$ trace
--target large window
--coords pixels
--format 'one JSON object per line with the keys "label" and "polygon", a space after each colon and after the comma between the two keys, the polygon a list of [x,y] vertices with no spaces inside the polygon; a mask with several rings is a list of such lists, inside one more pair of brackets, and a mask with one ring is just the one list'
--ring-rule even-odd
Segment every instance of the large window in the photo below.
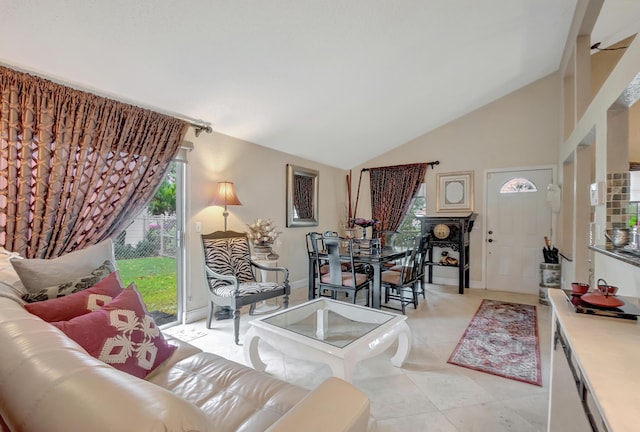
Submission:
{"label": "large window", "polygon": [[416,194],[412,199],[409,209],[398,230],[398,234],[395,235],[394,242],[396,244],[400,244],[409,238],[421,234],[421,228],[420,221],[415,217],[426,216],[426,188],[425,183],[422,183]]}

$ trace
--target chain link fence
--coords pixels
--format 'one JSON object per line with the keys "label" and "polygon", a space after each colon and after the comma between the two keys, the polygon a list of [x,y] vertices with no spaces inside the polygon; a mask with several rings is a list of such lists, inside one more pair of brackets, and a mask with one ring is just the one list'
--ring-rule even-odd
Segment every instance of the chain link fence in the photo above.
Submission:
{"label": "chain link fence", "polygon": [[114,246],[114,250],[116,259],[120,260],[149,257],[168,257],[175,258],[177,249],[176,240],[176,216],[153,216],[143,213],[137,217],[131,225],[117,236]]}

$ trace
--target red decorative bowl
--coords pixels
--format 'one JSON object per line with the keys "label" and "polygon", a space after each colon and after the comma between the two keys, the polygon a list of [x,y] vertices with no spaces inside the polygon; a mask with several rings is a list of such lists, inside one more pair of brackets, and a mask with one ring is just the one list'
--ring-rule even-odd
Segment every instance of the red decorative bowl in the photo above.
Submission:
{"label": "red decorative bowl", "polygon": [[571,284],[572,288],[572,293],[576,295],[582,295],[588,292],[590,287],[590,285],[585,283],[581,283],[575,282]]}

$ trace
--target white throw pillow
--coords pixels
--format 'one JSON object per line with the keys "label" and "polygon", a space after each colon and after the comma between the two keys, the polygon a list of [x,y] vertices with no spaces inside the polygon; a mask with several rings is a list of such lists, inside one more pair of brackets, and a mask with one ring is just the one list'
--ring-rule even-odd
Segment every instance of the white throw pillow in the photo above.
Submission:
{"label": "white throw pillow", "polygon": [[25,302],[21,300],[21,296],[26,293],[24,287],[17,274],[10,263],[10,259],[14,258],[17,259],[22,259],[17,253],[11,252],[1,247],[0,248],[0,297],[4,297],[13,300],[22,305]]}
{"label": "white throw pillow", "polygon": [[[90,288],[108,276],[115,271],[115,267],[110,260],[105,260],[104,264],[88,274],[81,277],[70,280],[62,284],[48,287],[36,292],[30,292],[25,294],[20,298],[29,303],[38,302],[57,298]],[[116,275],[118,281],[119,279]]]}
{"label": "white throw pillow", "polygon": [[10,261],[26,290],[30,293],[34,293],[49,287],[66,283],[72,280],[85,276],[104,264],[107,260],[113,263],[114,269],[116,265],[113,247],[113,243],[110,238],[95,245],[63,255],[57,258],[49,259],[11,259]]}

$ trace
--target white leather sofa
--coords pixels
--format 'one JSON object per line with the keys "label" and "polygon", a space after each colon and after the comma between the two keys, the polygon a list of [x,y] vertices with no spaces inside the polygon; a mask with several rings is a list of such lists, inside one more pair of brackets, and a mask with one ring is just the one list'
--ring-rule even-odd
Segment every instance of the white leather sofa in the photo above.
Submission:
{"label": "white leather sofa", "polygon": [[138,432],[151,431],[362,431],[376,427],[370,423],[369,401],[365,394],[342,380],[331,377],[311,392],[213,354],[204,352],[184,342],[167,337],[170,342],[179,346],[172,356],[150,373],[144,380],[118,370],[93,357],[61,331],[27,311],[16,294],[20,292],[19,281],[5,268],[0,270],[0,430],[13,432],[134,431]]}

